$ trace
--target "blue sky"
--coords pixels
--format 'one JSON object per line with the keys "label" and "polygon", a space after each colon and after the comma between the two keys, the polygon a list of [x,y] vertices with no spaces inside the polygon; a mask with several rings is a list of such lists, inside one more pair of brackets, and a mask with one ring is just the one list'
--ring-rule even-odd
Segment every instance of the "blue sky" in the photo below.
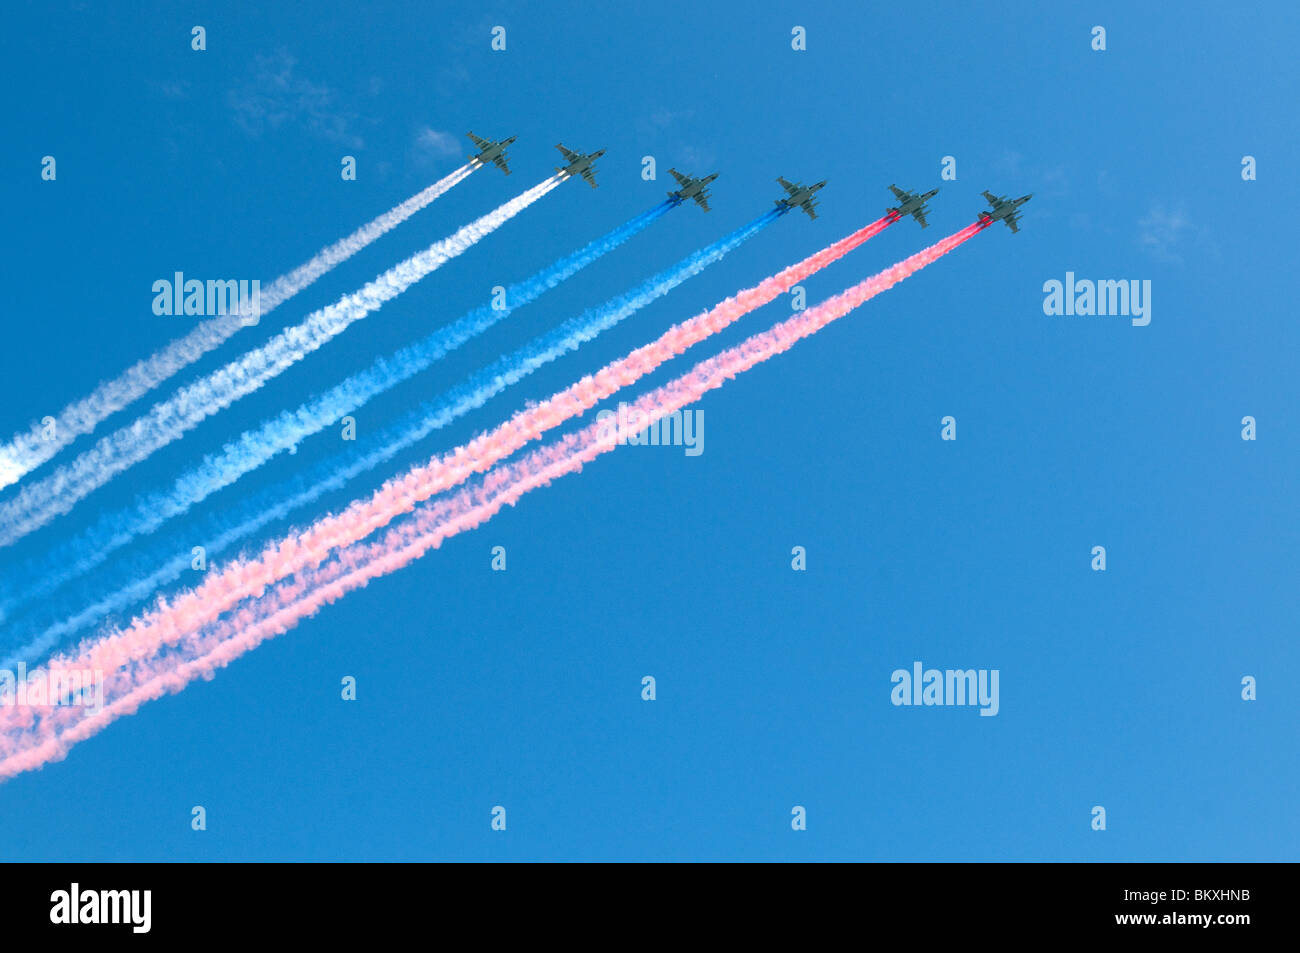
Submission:
{"label": "blue sky", "polygon": [[[0,432],[8,436],[187,330],[192,319],[152,315],[152,281],[173,274],[273,278],[465,161],[465,131],[517,137],[509,179],[485,169],[190,371],[206,372],[545,177],[558,161],[552,144],[605,149],[597,191],[572,181],[268,386],[85,500],[71,515],[0,555],[1,573],[142,491],[157,488],[226,440],[444,323],[663,198],[669,168],[719,173],[709,215],[684,207],[420,377],[373,401],[357,417],[363,436],[532,336],[622,291],[771,207],[778,176],[828,180],[816,222],[790,214],[689,283],[327,503],[332,508],[658,335],[662,330],[878,217],[890,200],[886,185],[941,189],[925,232],[904,221],[806,283],[814,303],[973,221],[983,191],[1033,195],[1018,236],[997,225],[902,285],[703,400],[706,449],[621,448],[194,685],[74,748],[68,760],[0,784],[0,858],[21,860],[644,859],[1254,860],[1296,858],[1297,508],[1290,490],[1297,465],[1294,232],[1296,7],[1128,4],[661,4],[636,13],[600,5],[246,5],[241,9],[162,3],[100,10],[54,4],[6,12],[4,198],[10,213]],[[1001,710],[892,707],[890,673],[918,659],[930,667],[999,669]],[[1152,281],[1152,322],[1044,315],[1042,283],[1066,275]],[[791,312],[783,298],[651,378],[654,384]],[[224,492],[250,493],[337,449],[323,436]],[[357,676],[359,701],[339,700],[342,676]],[[507,547],[508,571],[489,571],[494,545]],[[1258,701],[1240,700],[1242,676],[1258,678]],[[489,811],[506,806],[508,831],[491,832]],[[340,180],[341,156],[357,157],[357,181]],[[957,417],[958,440],[940,441],[942,416]],[[791,831],[791,806],[807,807],[808,830]],[[660,180],[641,180],[643,155],[657,157]],[[1107,547],[1107,571],[1090,571],[1092,546]],[[207,808],[208,831],[190,830],[192,806]],[[507,51],[489,49],[492,26],[506,26]],[[1258,440],[1240,440],[1242,416],[1258,419]],[[808,571],[790,570],[794,545],[807,547]],[[189,49],[193,25],[207,28],[207,51]],[[1089,829],[1093,805],[1107,808],[1107,831]],[[1241,180],[1242,156],[1257,158],[1258,181]],[[39,178],[43,155],[58,160],[56,182]],[[645,674],[658,679],[657,701],[639,698]],[[1090,49],[1092,26],[1107,28],[1107,51]],[[956,157],[956,181],[940,181],[942,157]],[[807,28],[807,51],[790,49],[793,26]]]}

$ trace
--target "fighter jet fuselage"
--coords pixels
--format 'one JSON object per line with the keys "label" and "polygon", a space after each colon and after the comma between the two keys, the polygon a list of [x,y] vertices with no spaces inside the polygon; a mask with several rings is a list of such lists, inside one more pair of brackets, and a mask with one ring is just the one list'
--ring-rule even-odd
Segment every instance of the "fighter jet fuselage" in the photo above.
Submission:
{"label": "fighter jet fuselage", "polygon": [[679,203],[693,198],[706,212],[710,210],[707,201],[709,193],[706,187],[718,177],[718,173],[714,173],[702,178],[695,178],[684,174],[670,168],[669,171],[681,186],[678,190],[668,192],[669,197]]}
{"label": "fighter jet fuselage", "polygon": [[900,219],[909,215],[913,216],[924,229],[928,224],[924,217],[927,201],[938,193],[939,189],[935,189],[923,194],[904,191],[892,184],[889,187],[901,204],[886,211],[896,213]]}
{"label": "fighter jet fuselage", "polygon": [[786,189],[787,195],[775,201],[776,206],[787,210],[800,208],[808,214],[814,220],[817,216],[813,210],[817,204],[813,199],[814,194],[826,185],[826,179],[809,186],[790,182],[782,177],[778,177],[777,181]]}
{"label": "fighter jet fuselage", "polygon": [[1019,207],[1032,198],[1032,193],[1015,199],[1010,199],[1004,196],[995,196],[984,190],[983,195],[991,207],[980,213],[980,221],[990,224],[1000,220],[1006,223],[1013,233],[1018,231]]}
{"label": "fighter jet fuselage", "polygon": [[567,163],[564,167],[556,167],[556,172],[571,176],[580,175],[595,189],[596,185],[594,175],[594,161],[605,154],[605,150],[601,149],[589,154],[584,154],[573,151],[561,144],[557,144],[556,148],[561,152]]}
{"label": "fighter jet fuselage", "polygon": [[516,141],[516,137],[512,136],[504,140],[496,141],[479,137],[471,131],[467,135],[481,150],[470,159],[484,165],[494,162],[506,175],[511,174],[506,162],[505,148]]}

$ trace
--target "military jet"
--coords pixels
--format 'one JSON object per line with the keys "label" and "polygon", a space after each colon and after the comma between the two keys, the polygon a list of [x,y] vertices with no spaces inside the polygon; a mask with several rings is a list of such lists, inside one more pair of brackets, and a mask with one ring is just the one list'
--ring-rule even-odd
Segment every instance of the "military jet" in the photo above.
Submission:
{"label": "military jet", "polygon": [[501,141],[495,141],[478,137],[471,130],[467,135],[481,151],[470,160],[478,161],[481,166],[493,162],[507,175],[511,174],[506,161],[505,149],[517,139],[513,136]]}
{"label": "military jet", "polygon": [[1018,208],[1032,197],[1032,193],[1015,199],[1009,199],[1005,196],[996,197],[984,190],[983,195],[992,208],[980,212],[980,222],[990,223],[1000,220],[1004,221],[1013,233],[1018,232]]}
{"label": "military jet", "polygon": [[816,219],[817,215],[813,210],[817,203],[813,201],[812,196],[827,184],[825,180],[806,187],[801,184],[790,182],[782,177],[778,177],[777,181],[788,193],[787,197],[776,200],[775,204],[779,207],[789,210],[796,208],[801,208],[808,214],[811,219]]}
{"label": "military jet", "polygon": [[557,167],[555,171],[571,175],[581,175],[594,189],[596,185],[594,175],[594,161],[605,153],[604,148],[590,154],[582,154],[573,151],[558,143],[555,147],[560,151],[568,164],[563,167]]}
{"label": "military jet", "polygon": [[900,219],[910,214],[919,222],[923,229],[928,225],[924,217],[927,201],[938,193],[938,188],[923,194],[905,192],[892,184],[889,187],[899,202],[899,206],[886,210],[895,213]]}
{"label": "military jet", "polygon": [[674,199],[679,203],[692,198],[707,212],[711,210],[707,202],[708,194],[707,186],[719,176],[716,172],[703,178],[694,178],[683,174],[670,167],[669,171],[682,187],[678,190],[668,192],[668,196]]}

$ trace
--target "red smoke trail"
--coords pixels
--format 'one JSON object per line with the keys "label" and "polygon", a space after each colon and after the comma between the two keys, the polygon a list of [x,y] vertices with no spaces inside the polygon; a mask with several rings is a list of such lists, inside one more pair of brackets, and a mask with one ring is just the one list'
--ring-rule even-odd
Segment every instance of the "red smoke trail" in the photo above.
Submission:
{"label": "red smoke trail", "polygon": [[[824,302],[696,365],[690,372],[636,400],[628,425],[613,429],[599,422],[563,437],[517,461],[491,470],[481,484],[430,504],[371,544],[351,543],[326,564],[331,548],[348,535],[357,540],[414,507],[430,487],[442,485],[450,471],[445,457],[383,486],[367,504],[354,504],[337,517],[328,517],[337,533],[313,536],[320,524],[281,545],[275,554],[308,567],[261,597],[201,632],[187,627],[188,611],[84,645],[80,658],[52,660],[51,667],[107,670],[106,696],[113,699],[93,715],[69,707],[42,710],[40,721],[11,707],[13,718],[0,718],[0,777],[6,777],[62,757],[71,745],[94,734],[116,718],[135,712],[144,701],[182,688],[196,677],[211,677],[216,669],[374,578],[403,567],[449,537],[475,527],[530,490],[576,470],[636,432],[695,401],[730,378],[778,354],[949,252],[987,226],[980,221]],[[538,408],[599,401],[598,395],[623,387],[692,343],[686,324],[671,329],[660,340],[612,364]],[[509,423],[481,440],[505,436]]]}
{"label": "red smoke trail", "polygon": [[[174,601],[136,619],[122,634],[126,641],[138,644],[175,643],[185,632],[194,632],[237,603],[302,568],[319,563],[330,550],[364,537],[391,520],[390,509],[360,500],[339,516],[326,516],[305,531],[268,545],[257,559],[231,560],[196,588],[178,595]],[[472,473],[484,471],[550,429],[582,413],[635,378],[609,370],[596,374],[594,388],[582,381],[531,409],[518,413],[507,422],[399,480],[389,482],[374,496],[414,504],[465,481]],[[634,352],[620,364],[640,368],[640,376],[772,300],[873,237],[898,218],[893,212],[817,253],[666,332],[659,340]],[[136,641],[147,632],[151,633],[152,643]],[[368,513],[360,522],[353,516],[364,511]],[[113,668],[124,659],[114,657]]]}

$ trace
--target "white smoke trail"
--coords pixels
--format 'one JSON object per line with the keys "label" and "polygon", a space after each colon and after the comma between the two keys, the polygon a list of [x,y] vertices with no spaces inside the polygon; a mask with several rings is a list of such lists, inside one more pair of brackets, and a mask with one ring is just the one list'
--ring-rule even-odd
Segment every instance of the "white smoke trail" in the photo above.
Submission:
{"label": "white smoke trail", "polygon": [[[625,356],[469,443],[389,481],[370,496],[264,547],[261,557],[228,565],[194,590],[166,600],[126,628],[107,633],[53,659],[26,681],[40,689],[65,672],[105,672],[96,708],[30,702],[0,706],[0,780],[65,757],[70,747],[164,693],[180,691],[197,677],[211,678],[217,669],[372,580],[399,570],[453,536],[476,528],[522,496],[584,466],[641,430],[680,410],[757,365],[778,355],[944,256],[988,226],[983,219],[825,301],[696,364],[688,372],[638,398],[616,424],[599,420],[511,462],[495,464],[490,458],[508,455],[552,425],[586,410],[720,328],[706,322],[675,325],[658,340]],[[447,496],[435,496],[482,467],[489,468],[481,481]],[[367,544],[365,538],[408,513],[412,515]]]}
{"label": "white smoke trail", "polygon": [[442,265],[463,252],[556,187],[563,180],[556,174],[448,237],[387,271],[360,290],[312,314],[299,325],[286,329],[263,345],[161,401],[133,423],[105,436],[92,448],[41,481],[24,487],[16,497],[0,506],[0,546],[10,544],[69,510],[81,499],[116,475],[179,437],[205,419],[255,390]]}
{"label": "white smoke trail", "polygon": [[[32,620],[9,621],[8,617],[16,606],[47,601],[43,598],[64,584],[99,565],[138,536],[150,532],[273,457],[354,410],[371,397],[424,370],[453,350],[614,250],[671,210],[675,205],[666,200],[529,277],[506,288],[504,308],[488,302],[392,354],[378,359],[369,369],[348,378],[291,412],[283,412],[206,457],[201,466],[180,476],[170,491],[141,496],[128,509],[100,516],[91,527],[35,559],[28,559],[0,575],[0,619],[9,635],[23,630]],[[250,533],[298,496],[290,491],[285,499],[256,494],[231,501],[222,513],[228,526],[247,526]],[[120,595],[138,591],[143,579],[157,576],[133,561],[116,561],[112,573],[120,579]],[[326,483],[347,479],[345,472],[362,472],[388,458],[369,454],[361,469],[339,468],[331,472]],[[78,605],[77,619],[100,619],[108,610],[88,614],[83,603]],[[179,550],[166,547],[153,563],[166,562]],[[0,659],[0,671],[11,667]],[[395,454],[397,446],[384,453]]]}
{"label": "white smoke trail", "polygon": [[[112,380],[103,382],[89,395],[67,406],[52,418],[53,426],[38,422],[0,447],[0,490],[16,482],[80,436],[92,432],[97,425],[226,341],[245,325],[244,315],[230,314],[210,318],[148,358],[143,359]],[[261,291],[259,317],[264,316],[450,190],[478,167],[471,163],[461,167],[341,240],[325,248],[304,264],[275,280]]]}

